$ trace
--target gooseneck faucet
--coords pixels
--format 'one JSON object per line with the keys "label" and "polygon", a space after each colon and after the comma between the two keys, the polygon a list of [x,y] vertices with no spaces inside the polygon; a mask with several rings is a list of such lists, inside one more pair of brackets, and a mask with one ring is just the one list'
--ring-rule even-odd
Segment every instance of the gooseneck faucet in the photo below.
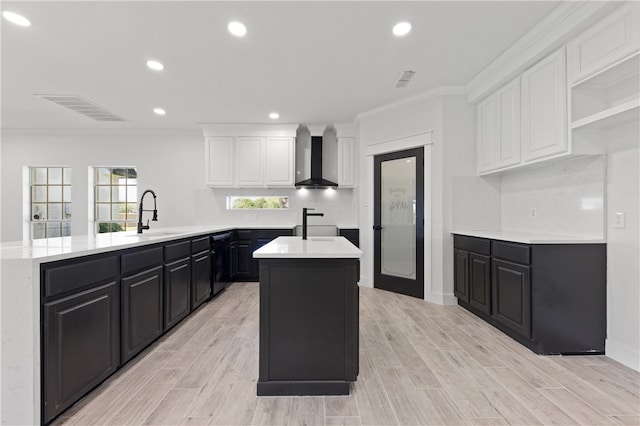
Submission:
{"label": "gooseneck faucet", "polygon": [[[152,221],[157,221],[157,214],[156,195],[153,190],[148,189],[143,192],[141,197],[138,212],[137,234],[142,234],[142,231],[150,229],[149,224],[149,220],[147,220],[147,224],[143,226],[142,221],[143,211],[153,211],[153,216]],[[143,210],[143,204],[144,198],[147,193],[151,193],[153,197],[154,203],[154,210]]]}
{"label": "gooseneck faucet", "polygon": [[307,217],[310,216],[319,216],[321,217],[325,215],[322,213],[308,213],[309,210],[316,210],[312,208],[303,208],[303,212],[302,233],[303,231],[302,239],[305,240],[307,239]]}

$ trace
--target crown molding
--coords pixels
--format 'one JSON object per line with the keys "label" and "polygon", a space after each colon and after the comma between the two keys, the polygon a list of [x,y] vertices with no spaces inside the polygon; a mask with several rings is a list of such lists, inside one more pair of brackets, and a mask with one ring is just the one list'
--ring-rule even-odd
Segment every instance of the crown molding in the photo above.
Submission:
{"label": "crown molding", "polygon": [[258,123],[254,124],[228,123],[199,123],[205,137],[216,136],[251,136],[274,137],[295,137],[299,124],[286,124],[274,123],[262,124]]}
{"label": "crown molding", "polygon": [[451,95],[467,95],[468,93],[465,86],[440,86],[425,92],[409,97],[360,113],[356,115],[356,122],[361,120],[370,118],[379,114],[407,107],[416,104],[421,103],[434,98]]}
{"label": "crown molding", "polygon": [[1,128],[2,137],[9,136],[35,136],[39,137],[50,136],[133,136],[141,137],[142,136],[167,137],[202,137],[202,132],[198,129],[174,129],[176,128],[160,129],[124,128],[113,129],[107,128]]}
{"label": "crown molding", "polygon": [[476,103],[506,83],[543,58],[559,48],[590,26],[624,3],[616,1],[607,2],[593,1],[563,1],[546,16],[484,69],[469,81],[465,87],[469,103]]}

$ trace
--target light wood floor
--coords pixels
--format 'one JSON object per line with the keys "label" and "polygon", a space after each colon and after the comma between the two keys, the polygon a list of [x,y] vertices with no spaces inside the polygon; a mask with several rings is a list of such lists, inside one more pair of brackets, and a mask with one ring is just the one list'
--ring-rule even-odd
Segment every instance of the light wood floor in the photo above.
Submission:
{"label": "light wood floor", "polygon": [[360,339],[360,374],[349,397],[255,397],[258,371],[258,283],[236,283],[217,298],[196,312],[59,418],[56,424],[250,425],[435,425],[454,424],[496,425],[573,424],[596,425],[616,424],[640,425],[640,374],[604,356],[564,357],[540,357],[459,307],[433,305],[420,300],[368,288],[361,288]]}

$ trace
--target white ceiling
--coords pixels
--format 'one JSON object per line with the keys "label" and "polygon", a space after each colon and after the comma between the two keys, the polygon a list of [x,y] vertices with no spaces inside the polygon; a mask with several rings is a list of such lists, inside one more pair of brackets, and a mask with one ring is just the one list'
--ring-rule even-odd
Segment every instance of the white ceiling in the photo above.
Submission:
{"label": "white ceiling", "polygon": [[[358,113],[441,86],[464,85],[555,7],[560,2],[529,1],[467,2],[270,2],[152,1],[130,2],[91,1],[83,2],[2,2],[2,9],[16,11],[31,20],[32,27],[22,29],[3,20],[1,30],[2,128],[79,128],[198,129],[197,123],[269,123],[268,113],[278,111],[282,123],[350,123]],[[120,123],[101,123],[41,99],[33,94],[70,94],[82,96],[127,120]],[[244,21],[249,33],[243,38],[232,37],[225,28],[230,20]],[[392,25],[401,20],[409,20],[414,28],[408,36],[398,39],[391,34]],[[393,87],[398,72],[409,69],[418,71],[406,88]],[[151,72],[144,64],[151,57],[164,63],[165,71]],[[152,113],[154,107],[163,107],[168,113],[162,118]]]}

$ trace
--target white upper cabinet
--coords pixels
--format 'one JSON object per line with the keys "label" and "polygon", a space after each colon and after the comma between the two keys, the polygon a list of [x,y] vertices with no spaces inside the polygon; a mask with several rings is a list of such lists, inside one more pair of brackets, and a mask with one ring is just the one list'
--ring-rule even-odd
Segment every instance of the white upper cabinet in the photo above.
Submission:
{"label": "white upper cabinet", "polygon": [[526,71],[522,75],[522,157],[525,162],[559,155],[568,152],[567,131],[567,95],[566,82],[565,49],[563,48],[544,59]]}
{"label": "white upper cabinet", "polygon": [[338,188],[351,188],[357,186],[357,176],[358,172],[357,163],[358,148],[357,143],[357,129],[351,124],[335,124],[334,127],[336,131],[337,143],[338,150],[337,155]]}
{"label": "white upper cabinet", "polygon": [[234,146],[232,137],[207,137],[205,141],[205,159],[206,163],[205,167],[206,173],[206,184],[209,186],[232,186],[234,181],[233,158],[234,160]]}
{"label": "white upper cabinet", "polygon": [[208,124],[202,126],[204,130],[206,143],[206,185],[212,187],[294,187],[295,140],[296,125],[262,125]]}
{"label": "white upper cabinet", "polygon": [[595,73],[617,62],[635,52],[640,48],[640,5],[636,2],[630,2],[621,7],[580,35],[568,44],[568,56],[569,80],[572,84],[580,82]]}
{"label": "white upper cabinet", "polygon": [[240,136],[235,138],[235,145],[236,151],[235,162],[237,174],[235,182],[236,186],[245,187],[258,187],[264,185],[264,138],[258,137],[244,137]]}
{"label": "white upper cabinet", "polygon": [[519,78],[500,89],[478,105],[478,128],[477,165],[479,174],[514,165],[520,162],[521,143],[520,128],[520,82]]}
{"label": "white upper cabinet", "polygon": [[265,186],[293,186],[295,173],[295,139],[291,137],[271,137],[266,139],[265,144],[265,173],[264,182]]}
{"label": "white upper cabinet", "polygon": [[351,187],[355,186],[355,170],[354,166],[355,156],[355,138],[349,137],[338,138],[338,187]]}

